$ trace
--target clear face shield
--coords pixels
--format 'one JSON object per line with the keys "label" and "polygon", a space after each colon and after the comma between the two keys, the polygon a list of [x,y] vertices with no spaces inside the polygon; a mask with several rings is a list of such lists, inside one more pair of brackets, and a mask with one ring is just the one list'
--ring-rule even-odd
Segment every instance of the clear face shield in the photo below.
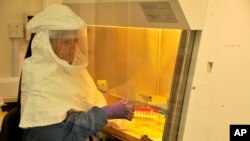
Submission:
{"label": "clear face shield", "polygon": [[71,65],[87,65],[88,61],[88,57],[87,40],[87,32],[85,27],[84,29],[78,30],[53,30],[49,32],[49,37],[52,48],[55,54],[61,59],[66,61]]}

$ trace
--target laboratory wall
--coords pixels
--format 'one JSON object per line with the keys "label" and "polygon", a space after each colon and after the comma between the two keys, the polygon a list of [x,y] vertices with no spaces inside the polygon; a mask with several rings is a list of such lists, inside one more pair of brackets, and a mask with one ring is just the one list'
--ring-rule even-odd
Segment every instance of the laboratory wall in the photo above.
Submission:
{"label": "laboratory wall", "polygon": [[[0,51],[0,77],[12,77],[13,75],[13,66],[14,62],[13,57],[13,49],[14,45],[13,42],[14,38],[10,38],[10,30],[9,28],[10,24],[14,24],[18,23],[23,24],[23,29],[24,31],[25,21],[25,15],[32,14],[34,14],[41,10],[43,5],[43,1],[41,0],[31,1],[33,0],[1,0],[0,9],[0,31],[1,29],[0,36],[0,40],[1,44]],[[20,59],[23,57],[23,51],[24,53],[27,45],[27,41],[25,38],[25,34],[23,34],[23,37],[18,38],[14,39],[17,40],[20,53]],[[21,63],[22,59],[20,62]]]}
{"label": "laboratory wall", "polygon": [[193,80],[189,79],[189,89],[186,95],[188,99],[185,103],[184,109],[185,113],[182,118],[181,127],[183,134],[179,134],[179,141],[229,141],[229,128],[230,124],[249,124],[250,122],[249,102],[250,98],[250,74],[250,58],[249,54],[250,50],[250,27],[250,0],[208,0],[208,9],[199,45],[198,56],[194,58],[192,71],[194,70]]}
{"label": "laboratory wall", "polygon": [[[62,0],[1,0],[0,5],[0,31],[1,29],[0,37],[0,41],[1,45],[0,50],[0,78],[3,77],[11,77],[16,76],[18,77],[17,73],[13,73],[14,69],[14,65],[15,63],[20,67],[23,61],[23,57],[27,46],[27,41],[29,36],[26,36],[25,27],[25,26],[27,22],[27,16],[33,16],[49,5],[57,3],[61,3]],[[10,36],[10,25],[12,25],[13,24],[21,24],[20,27],[23,31],[23,36],[17,37],[19,38],[14,37],[14,38]],[[19,60],[13,57],[17,54],[15,54],[15,50],[20,53],[18,54],[17,52]],[[19,62],[14,62],[14,61],[18,61]]]}

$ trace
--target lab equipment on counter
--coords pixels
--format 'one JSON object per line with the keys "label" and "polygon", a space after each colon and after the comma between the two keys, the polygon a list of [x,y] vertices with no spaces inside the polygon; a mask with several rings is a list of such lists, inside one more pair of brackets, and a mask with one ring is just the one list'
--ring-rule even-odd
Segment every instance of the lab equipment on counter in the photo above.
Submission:
{"label": "lab equipment on counter", "polygon": [[149,106],[139,106],[135,104],[134,111],[134,117],[132,121],[120,120],[110,120],[109,122],[109,126],[127,134],[128,135],[130,135],[139,139],[146,135],[148,138],[149,139],[156,140],[160,140],[162,139],[165,121],[166,121],[165,114],[163,114],[162,109],[157,108]]}

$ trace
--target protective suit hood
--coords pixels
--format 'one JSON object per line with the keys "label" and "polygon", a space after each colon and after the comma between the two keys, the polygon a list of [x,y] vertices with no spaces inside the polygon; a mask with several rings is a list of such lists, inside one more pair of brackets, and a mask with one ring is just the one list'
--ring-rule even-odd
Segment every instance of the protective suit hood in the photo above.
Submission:
{"label": "protective suit hood", "polygon": [[[63,67],[68,71],[72,71],[82,69],[87,66],[88,62],[87,37],[87,28],[86,23],[69,8],[63,5],[53,5],[45,9],[45,10],[38,14],[30,20],[27,25],[27,31],[33,33],[37,33],[33,40],[32,47],[32,54],[39,57],[40,61],[46,61],[53,62],[57,63]],[[59,33],[69,31],[77,31],[81,31],[82,36],[81,37],[81,45],[76,47],[76,52],[74,57],[74,61],[73,65],[68,63],[57,55],[57,54],[52,46],[50,34],[58,31]],[[55,39],[54,35],[52,38]]]}
{"label": "protective suit hood", "polygon": [[31,21],[28,23],[26,28],[28,32],[35,33],[40,32],[38,31],[53,30],[64,30],[66,29],[71,30],[84,28],[86,26],[85,22],[70,9],[66,6],[62,5],[52,5],[47,8],[42,12],[33,17]]}

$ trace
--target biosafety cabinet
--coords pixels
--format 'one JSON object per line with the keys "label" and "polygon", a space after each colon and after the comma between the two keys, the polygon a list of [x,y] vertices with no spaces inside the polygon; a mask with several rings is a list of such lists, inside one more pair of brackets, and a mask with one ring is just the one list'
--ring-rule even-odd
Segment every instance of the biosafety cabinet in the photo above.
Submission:
{"label": "biosafety cabinet", "polygon": [[102,91],[108,102],[113,103],[123,98],[129,99],[129,105],[133,107],[136,112],[132,121],[122,120],[110,120],[108,125],[102,131],[108,140],[126,140],[131,141],[142,140],[165,141],[176,141],[182,132],[182,128],[181,119],[185,119],[185,109],[188,109],[184,103],[189,100],[189,84],[192,79],[192,66],[195,62],[195,56],[198,49],[199,40],[202,30],[203,21],[205,16],[207,0],[107,0],[65,0],[62,2],[74,10],[88,25],[89,49],[89,63],[88,70],[95,81],[99,90]]}

